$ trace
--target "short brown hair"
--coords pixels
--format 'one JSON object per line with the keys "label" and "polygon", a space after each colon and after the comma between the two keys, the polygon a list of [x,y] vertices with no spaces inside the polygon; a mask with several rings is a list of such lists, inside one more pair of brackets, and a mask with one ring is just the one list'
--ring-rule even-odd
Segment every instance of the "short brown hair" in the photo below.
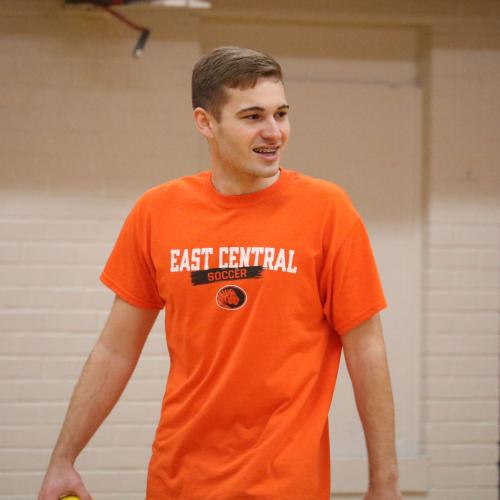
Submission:
{"label": "short brown hair", "polygon": [[279,81],[283,80],[281,67],[272,57],[248,48],[232,46],[223,46],[215,49],[203,57],[195,64],[192,74],[192,103],[193,109],[200,107],[211,113],[220,122],[222,106],[227,102],[227,94],[224,87],[245,89],[254,87],[259,78],[274,78]]}

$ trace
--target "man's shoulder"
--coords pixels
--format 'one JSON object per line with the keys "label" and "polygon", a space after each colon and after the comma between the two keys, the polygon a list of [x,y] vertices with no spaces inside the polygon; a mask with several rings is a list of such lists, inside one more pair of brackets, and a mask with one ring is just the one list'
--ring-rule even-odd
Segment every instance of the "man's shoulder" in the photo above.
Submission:
{"label": "man's shoulder", "polygon": [[330,180],[313,176],[297,171],[293,171],[296,186],[303,195],[324,202],[347,204],[351,205],[352,201],[348,193],[344,187]]}
{"label": "man's shoulder", "polygon": [[332,241],[333,234],[338,241],[341,241],[349,231],[360,220],[361,216],[348,193],[344,187],[332,181],[325,179],[301,173],[296,173],[296,196],[299,201],[303,211],[311,214],[310,220],[314,221],[323,226],[328,237],[328,241]]}
{"label": "man's shoulder", "polygon": [[208,171],[201,171],[196,173],[175,178],[153,186],[148,189],[141,194],[138,201],[144,203],[148,203],[162,201],[167,201],[184,196],[189,196],[195,193],[199,190],[203,189],[204,184],[209,173]]}

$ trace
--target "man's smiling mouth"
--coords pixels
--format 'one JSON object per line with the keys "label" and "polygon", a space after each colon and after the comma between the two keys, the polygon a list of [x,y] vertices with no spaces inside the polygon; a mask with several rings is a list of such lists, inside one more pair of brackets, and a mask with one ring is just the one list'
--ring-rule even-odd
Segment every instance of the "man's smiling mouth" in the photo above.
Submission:
{"label": "man's smiling mouth", "polygon": [[278,146],[274,147],[259,147],[253,148],[253,151],[258,154],[270,157],[274,156],[277,152],[279,148]]}

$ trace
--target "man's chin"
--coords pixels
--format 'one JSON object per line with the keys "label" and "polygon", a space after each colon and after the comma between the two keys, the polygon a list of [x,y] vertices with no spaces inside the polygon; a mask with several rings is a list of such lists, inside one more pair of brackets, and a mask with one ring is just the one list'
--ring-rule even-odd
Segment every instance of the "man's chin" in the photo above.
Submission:
{"label": "man's chin", "polygon": [[256,177],[267,178],[272,177],[278,174],[279,170],[279,163],[278,161],[274,163],[269,165],[260,165],[257,167],[252,169],[252,171]]}

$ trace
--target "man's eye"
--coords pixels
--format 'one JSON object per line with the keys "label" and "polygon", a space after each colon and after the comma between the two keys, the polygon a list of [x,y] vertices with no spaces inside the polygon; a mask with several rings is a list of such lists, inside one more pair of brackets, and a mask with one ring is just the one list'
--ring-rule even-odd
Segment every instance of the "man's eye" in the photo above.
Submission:
{"label": "man's eye", "polygon": [[278,116],[281,118],[285,117],[288,113],[287,111],[280,111],[282,112],[278,112]]}
{"label": "man's eye", "polygon": [[253,115],[248,115],[245,117],[246,119],[255,120],[259,118],[259,115],[257,114],[251,114]]}

